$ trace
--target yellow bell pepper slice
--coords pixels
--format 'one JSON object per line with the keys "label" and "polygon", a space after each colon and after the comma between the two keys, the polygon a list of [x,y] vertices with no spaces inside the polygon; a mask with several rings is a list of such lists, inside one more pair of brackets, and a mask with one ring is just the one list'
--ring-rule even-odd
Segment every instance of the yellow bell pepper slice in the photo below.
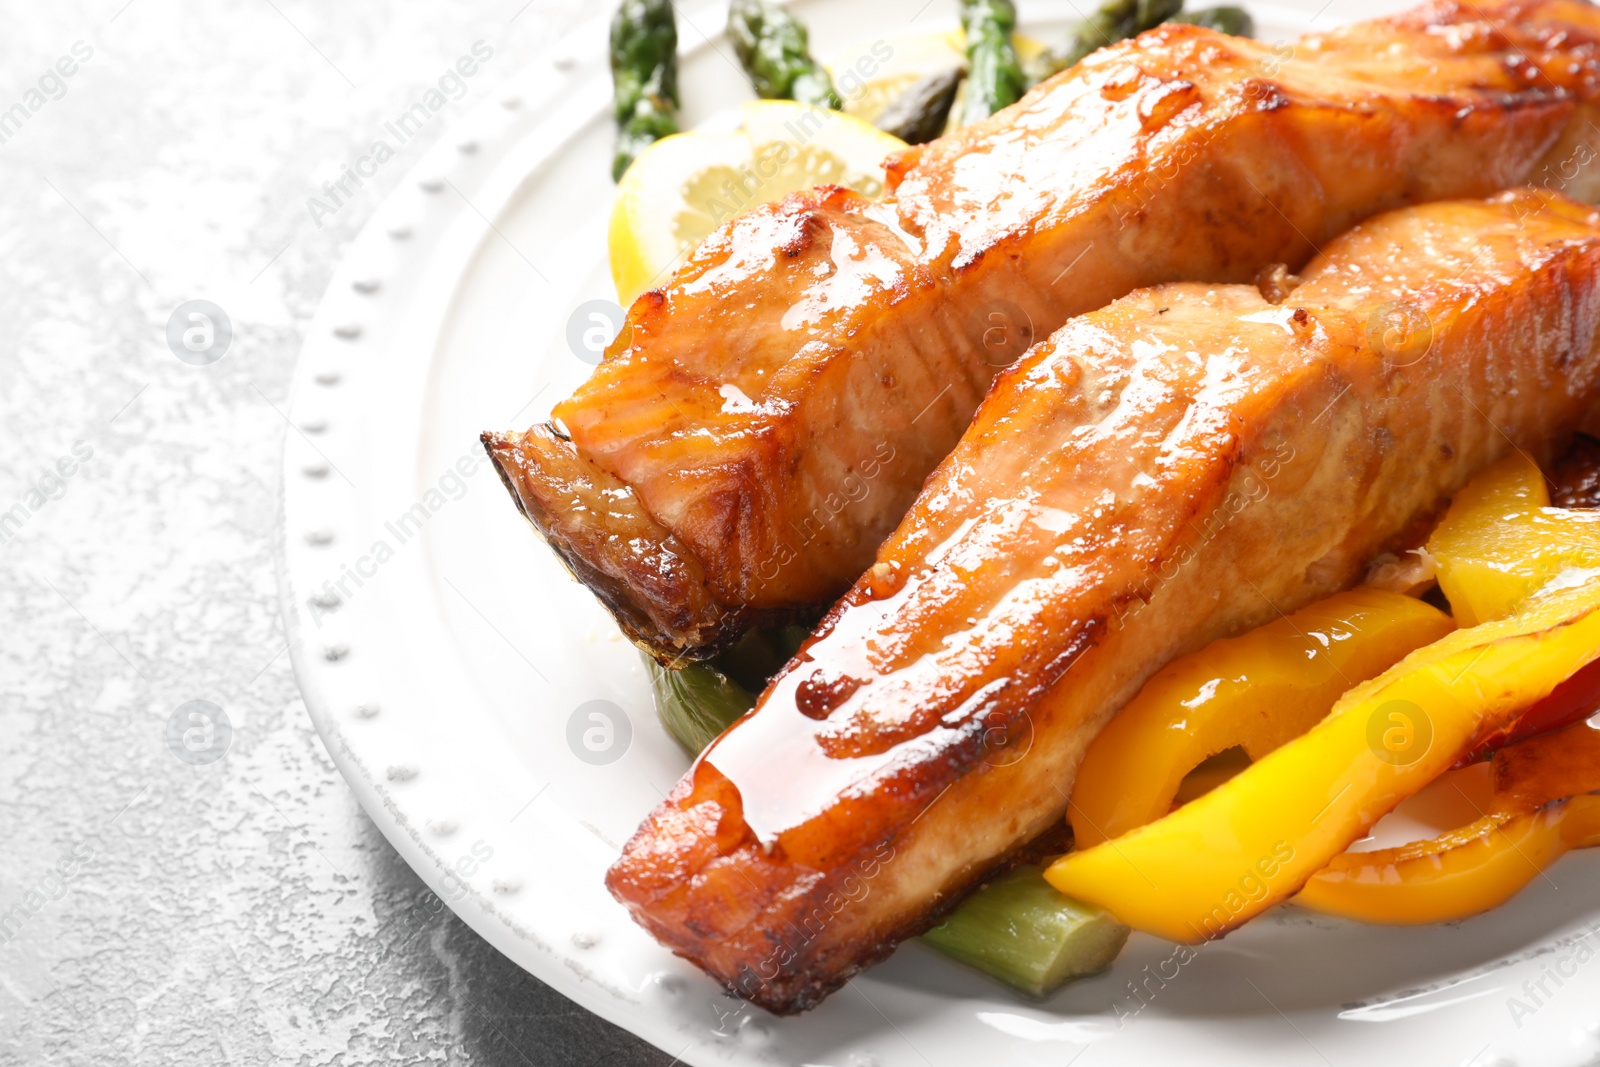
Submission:
{"label": "yellow bell pepper slice", "polygon": [[1346,694],[1322,723],[1264,757],[1239,775],[1173,813],[1111,841],[1062,857],[1045,872],[1049,882],[1065,894],[1106,909],[1126,925],[1180,942],[1197,943],[1220,935],[1294,893],[1392,808],[1446,771],[1482,735],[1501,728],[1600,654],[1600,581],[1563,589],[1558,582],[1514,616],[1450,634]]}
{"label": "yellow bell pepper slice", "polygon": [[1600,789],[1600,716],[1592,715],[1589,720],[1506,747],[1493,755],[1492,768],[1495,805],[1501,810],[1530,809],[1551,801]]}
{"label": "yellow bell pepper slice", "polygon": [[1506,902],[1570,849],[1591,846],[1600,823],[1600,796],[1584,795],[1521,815],[1494,813],[1447,835],[1395,849],[1343,854],[1312,877],[1293,902],[1317,911],[1372,923],[1403,925],[1450,921],[1475,915]]}
{"label": "yellow bell pepper slice", "polygon": [[1439,583],[1460,626],[1470,626],[1510,614],[1518,605],[1566,569],[1600,569],[1600,511],[1553,509],[1543,474],[1528,456],[1515,452],[1486,470],[1456,496],[1426,547],[1436,559]]}
{"label": "yellow bell pepper slice", "polygon": [[[1600,796],[1586,795],[1600,786],[1600,727],[1585,723],[1497,751],[1493,766],[1495,791],[1487,813],[1470,825],[1432,839],[1372,852],[1342,854],[1311,878],[1293,902],[1322,912],[1373,923],[1414,924],[1455,920],[1477,914],[1507,901],[1568,850],[1600,844]],[[1439,790],[1458,789],[1468,770],[1450,772],[1429,788]]]}
{"label": "yellow bell pepper slice", "polygon": [[1154,676],[1088,747],[1075,780],[1068,813],[1077,847],[1085,849],[1167,815],[1187,775],[1204,760],[1237,745],[1256,761],[1323,720],[1344,691],[1379,674],[1411,651],[1440,638],[1454,628],[1449,617],[1418,599],[1376,589],[1357,589],[1324,600],[1235,638],[1220,640],[1179,659]]}

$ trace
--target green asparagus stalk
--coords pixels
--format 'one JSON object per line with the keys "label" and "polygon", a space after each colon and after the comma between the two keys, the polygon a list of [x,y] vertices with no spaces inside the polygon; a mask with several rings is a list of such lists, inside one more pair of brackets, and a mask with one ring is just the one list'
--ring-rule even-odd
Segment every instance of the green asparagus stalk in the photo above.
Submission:
{"label": "green asparagus stalk", "polygon": [[764,689],[769,681],[794,655],[810,632],[808,627],[792,625],[783,627],[755,629],[746,633],[732,648],[711,660],[713,667],[755,695]]}
{"label": "green asparagus stalk", "polygon": [[943,133],[958,89],[966,71],[958,66],[950,70],[931,74],[919,79],[893,101],[877,120],[877,127],[910,144],[921,144],[933,140]]}
{"label": "green asparagus stalk", "polygon": [[1061,894],[1045,881],[1042,868],[1023,864],[984,885],[958,907],[943,923],[924,934],[921,940],[943,953],[978,969],[1029,995],[1044,996],[1068,980],[1102,971],[1116,958],[1131,931],[1104,911]]}
{"label": "green asparagus stalk", "polygon": [[1177,15],[1181,10],[1183,0],[1106,0],[1095,13],[1077,24],[1062,43],[1039,54],[1028,66],[1029,83],[1034,84],[1074,65],[1100,48],[1137,35]]}
{"label": "green asparagus stalk", "polygon": [[733,648],[707,663],[692,663],[676,668],[663,668],[651,657],[645,657],[658,714],[669,733],[691,757],[697,755],[734,722],[753,707],[758,693],[798,648],[807,632],[803,627],[792,626],[748,632]]}
{"label": "green asparagus stalk", "polygon": [[677,81],[677,34],[671,0],[622,0],[610,27],[610,59],[614,85],[615,117],[618,129],[613,165],[613,179],[618,181],[637,155],[656,140],[679,131],[674,112],[680,105]]}
{"label": "green asparagus stalk", "polygon": [[740,62],[747,72],[758,95],[768,99],[787,99],[835,110],[842,110],[842,102],[835,91],[827,71],[809,54],[807,30],[789,11],[770,0],[732,0],[727,23],[727,31]]}
{"label": "green asparagus stalk", "polygon": [[1141,33],[1175,17],[1181,12],[1184,0],[1137,0],[1134,19],[1135,23],[1134,34]]}
{"label": "green asparagus stalk", "polygon": [[1232,6],[1218,6],[1179,14],[1172,17],[1170,21],[1190,24],[1206,27],[1229,35],[1247,37],[1254,35],[1254,24],[1252,16],[1244,9]]}
{"label": "green asparagus stalk", "polygon": [[658,714],[670,735],[692,756],[696,755],[754,706],[756,695],[708,664],[694,663],[678,668],[665,668],[646,655],[646,661]]}
{"label": "green asparagus stalk", "polygon": [[1027,85],[1012,40],[1016,19],[1015,7],[1010,0],[961,0],[962,25],[965,32],[969,73],[961,117],[961,124],[976,122],[1013,103],[1020,98]]}

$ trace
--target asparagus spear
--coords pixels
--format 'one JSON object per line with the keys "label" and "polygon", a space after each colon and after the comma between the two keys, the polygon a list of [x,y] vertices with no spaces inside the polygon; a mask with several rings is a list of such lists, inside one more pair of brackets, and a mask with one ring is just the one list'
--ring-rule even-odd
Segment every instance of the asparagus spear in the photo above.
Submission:
{"label": "asparagus spear", "polygon": [[727,31],[740,61],[749,75],[758,95],[770,99],[788,99],[836,110],[842,109],[842,102],[835,91],[828,73],[809,53],[807,32],[804,26],[785,9],[769,0],[732,0],[728,16]]}
{"label": "asparagus spear", "polygon": [[[1095,973],[1109,965],[1120,951],[1130,931],[1104,911],[1061,894],[1044,880],[1041,866],[1020,865],[982,886],[921,939],[931,947],[1029,994],[1041,997],[1071,979]],[[669,733],[693,757],[755,705],[755,692],[796,650],[806,631],[793,626],[780,631],[753,631],[728,653],[709,662],[667,670],[646,656],[658,712]]]}
{"label": "asparagus spear", "polygon": [[960,123],[966,124],[981,120],[1019,99],[1027,85],[1011,37],[1016,23],[1016,12],[1011,0],[961,0],[961,16],[966,38],[966,53],[970,70]]}
{"label": "asparagus spear", "polygon": [[676,669],[661,668],[651,657],[645,657],[658,714],[670,735],[693,757],[754,706],[756,697],[771,676],[793,655],[806,635],[806,629],[792,626],[779,629],[750,631],[730,650],[707,663],[692,663]]}
{"label": "asparagus spear", "polygon": [[1134,17],[1136,34],[1152,28],[1178,15],[1183,8],[1183,0],[1138,0]]}
{"label": "asparagus spear", "polygon": [[614,85],[615,116],[618,130],[613,166],[613,179],[618,181],[636,156],[657,139],[678,131],[674,113],[680,104],[677,82],[676,29],[671,0],[622,0],[610,27],[610,59]]}
{"label": "asparagus spear", "polygon": [[921,144],[933,140],[943,133],[957,91],[965,74],[965,69],[957,67],[920,78],[890,104],[877,121],[877,127],[910,144]]}
{"label": "asparagus spear", "polygon": [[922,940],[948,956],[975,967],[1030,995],[1043,996],[1070,979],[1096,973],[1113,962],[1131,931],[1098,907],[1083,904],[1057,891],[1044,880],[1042,867],[1021,865],[982,886],[938,926],[924,934]]}
{"label": "asparagus spear", "polygon": [[1097,49],[1143,32],[1179,14],[1183,0],[1106,0],[1095,13],[1077,24],[1061,44],[1039,54],[1029,65],[1029,83],[1036,83],[1072,66]]}
{"label": "asparagus spear", "polygon": [[662,668],[653,658],[645,656],[658,713],[669,734],[692,756],[696,755],[754,706],[755,695],[732,680],[725,674],[706,664],[694,663],[675,669]]}
{"label": "asparagus spear", "polygon": [[1179,14],[1172,17],[1169,21],[1192,24],[1213,29],[1230,35],[1248,37],[1254,35],[1254,25],[1252,16],[1244,9],[1232,6],[1218,6]]}

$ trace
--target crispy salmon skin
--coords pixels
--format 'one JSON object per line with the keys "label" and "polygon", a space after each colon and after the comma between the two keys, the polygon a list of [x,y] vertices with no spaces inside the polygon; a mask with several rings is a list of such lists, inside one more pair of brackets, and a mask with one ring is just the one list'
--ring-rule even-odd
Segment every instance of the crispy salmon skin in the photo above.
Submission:
{"label": "crispy salmon skin", "polygon": [[999,377],[971,426],[861,577],[746,716],[719,739],[641,827],[607,877],[612,892],[652,934],[745,997],[781,1014],[805,1009],[928,924],[1007,856],[1062,819],[1077,762],[1089,740],[1150,675],[1177,656],[1357,583],[1370,560],[1439,508],[1478,470],[1515,446],[1544,457],[1578,430],[1600,394],[1600,214],[1554,193],[1524,191],[1485,201],[1445,202],[1383,214],[1330,243],[1280,304],[1250,286],[1177,283],[1142,290],[1072,321]]}
{"label": "crispy salmon skin", "polygon": [[[1524,183],[1560,186],[1584,200],[1600,189],[1593,147],[1600,13],[1573,0],[1534,0],[1501,5],[1439,4],[1284,46],[1227,37],[1198,27],[1170,24],[1096,54],[990,119],[888,161],[889,198],[875,204],[837,187],[796,194],[731,220],[699,246],[662,289],[643,294],[592,379],[554,409],[554,429],[483,435],[488,450],[532,522],[642,646],[664,660],[715,653],[753,624],[816,615],[861,574],[937,462],[954,446],[995,374],[1064,321],[1140,287],[1172,280],[1247,281],[1271,262],[1299,267],[1318,246],[1363,217],[1408,203],[1481,195]],[[605,496],[608,508],[573,506],[575,499]]]}

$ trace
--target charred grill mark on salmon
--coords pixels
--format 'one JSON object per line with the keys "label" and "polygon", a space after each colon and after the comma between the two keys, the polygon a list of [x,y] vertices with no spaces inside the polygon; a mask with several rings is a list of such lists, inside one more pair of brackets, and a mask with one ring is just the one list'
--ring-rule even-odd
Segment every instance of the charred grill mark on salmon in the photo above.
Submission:
{"label": "charred grill mark on salmon", "polygon": [[[1359,582],[1369,562],[1511,446],[1546,456],[1581,427],[1600,395],[1600,213],[1556,194],[1526,190],[1485,201],[1444,202],[1387,213],[1330,242],[1282,303],[1269,303],[1254,286],[1175,283],[1139,291],[1072,321],[999,377],[958,446],[936,471],[874,562],[745,717],[718,740],[641,827],[607,877],[611,890],[660,941],[746,997],[776,1012],[804,1011],[904,938],[919,932],[1005,858],[1060,820],[1083,747],[1147,677],[1177,656]],[[1426,332],[1422,343],[1397,345],[1384,328],[1397,305]],[[1021,759],[993,746],[994,737],[1028,739]],[[827,706],[804,706],[819,684]]]}
{"label": "charred grill mark on salmon", "polygon": [[[667,286],[636,301],[623,336],[586,384],[553,411],[571,449],[554,455],[540,433],[488,435],[489,451],[529,516],[641,645],[663,659],[714,652],[755,621],[823,608],[861,573],[938,461],[954,446],[995,373],[1037,337],[1136,288],[1172,280],[1246,281],[1271,262],[1297,267],[1321,244],[1365,216],[1410,203],[1484,194],[1523,183],[1562,185],[1582,200],[1600,193],[1600,168],[1591,161],[1600,13],[1572,0],[1539,0],[1501,5],[1441,4],[1298,42],[1291,51],[1171,24],[1095,55],[989,120],[889,160],[890,198],[876,205],[835,187],[795,195],[731,221],[697,248]],[[552,510],[546,502],[585,480],[604,489],[616,509]]]}

